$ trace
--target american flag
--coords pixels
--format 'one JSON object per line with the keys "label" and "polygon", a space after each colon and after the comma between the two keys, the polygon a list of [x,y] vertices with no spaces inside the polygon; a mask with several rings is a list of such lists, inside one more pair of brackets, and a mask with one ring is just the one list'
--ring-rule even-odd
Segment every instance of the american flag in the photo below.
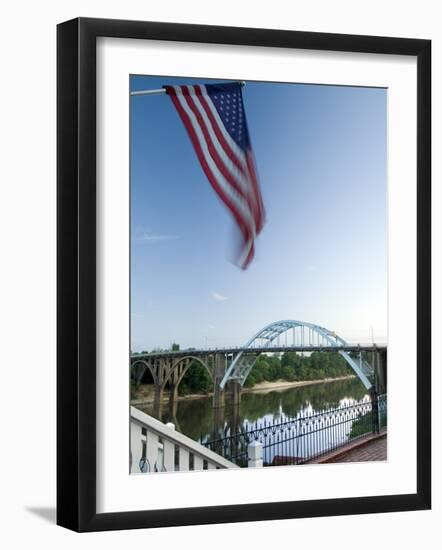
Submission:
{"label": "american flag", "polygon": [[242,87],[240,83],[221,84],[164,86],[188,132],[201,165],[213,188],[232,214],[241,232],[242,243],[237,262],[243,269],[247,268],[254,256],[254,241],[264,225],[264,209],[255,167],[242,97]]}

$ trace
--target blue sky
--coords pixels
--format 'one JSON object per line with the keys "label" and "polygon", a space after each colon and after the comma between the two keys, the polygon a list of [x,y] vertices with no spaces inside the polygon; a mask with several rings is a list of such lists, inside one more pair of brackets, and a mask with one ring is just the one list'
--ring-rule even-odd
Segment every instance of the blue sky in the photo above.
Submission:
{"label": "blue sky", "polygon": [[[245,272],[231,262],[234,230],[233,218],[212,189],[199,164],[191,143],[170,99],[164,95],[131,97],[131,345],[133,351],[167,348],[174,341],[185,347],[241,345],[266,324],[283,318],[313,322],[331,329],[350,341],[370,341],[372,327],[376,340],[387,340],[387,89],[248,82],[242,93],[266,211],[266,223],[256,245],[255,259]],[[166,84],[204,83],[209,80],[163,77],[131,76],[130,90],[153,89]]]}

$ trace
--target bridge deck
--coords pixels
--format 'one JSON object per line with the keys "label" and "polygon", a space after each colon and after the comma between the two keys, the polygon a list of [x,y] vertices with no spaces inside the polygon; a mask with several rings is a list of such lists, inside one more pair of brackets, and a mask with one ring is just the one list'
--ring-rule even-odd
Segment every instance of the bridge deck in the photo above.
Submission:
{"label": "bridge deck", "polygon": [[280,352],[289,351],[301,353],[302,352],[337,352],[341,351],[350,352],[369,352],[382,351],[387,349],[386,344],[372,345],[357,345],[335,346],[328,345],[320,346],[278,346],[274,345],[263,347],[237,347],[223,348],[201,349],[186,349],[174,351],[167,350],[142,354],[132,354],[130,358],[135,359],[169,357],[177,357],[194,356],[218,354],[236,354],[240,352],[252,353]]}

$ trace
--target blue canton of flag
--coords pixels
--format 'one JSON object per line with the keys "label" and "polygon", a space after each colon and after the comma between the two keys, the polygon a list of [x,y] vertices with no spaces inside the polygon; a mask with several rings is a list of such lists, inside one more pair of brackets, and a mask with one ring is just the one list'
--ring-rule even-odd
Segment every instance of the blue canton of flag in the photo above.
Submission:
{"label": "blue canton of flag", "polygon": [[250,143],[242,98],[241,87],[238,83],[233,84],[217,85],[206,85],[207,92],[214,104],[228,132],[232,138],[243,150],[250,149]]}

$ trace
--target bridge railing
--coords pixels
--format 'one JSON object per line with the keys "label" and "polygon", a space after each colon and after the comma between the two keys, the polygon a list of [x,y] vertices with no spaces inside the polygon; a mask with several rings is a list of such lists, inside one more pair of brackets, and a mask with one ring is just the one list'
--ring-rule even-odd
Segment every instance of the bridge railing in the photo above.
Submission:
{"label": "bridge railing", "polygon": [[319,411],[312,414],[300,414],[296,417],[274,422],[267,421],[247,424],[236,434],[227,434],[223,437],[205,442],[204,445],[242,467],[250,466],[253,459],[262,458],[261,465],[268,466],[303,464],[346,445],[371,433],[378,433],[386,430],[387,422],[387,403],[386,394],[371,398],[367,397],[360,401],[344,403],[337,408]]}
{"label": "bridge railing", "polygon": [[166,472],[230,468],[237,468],[237,465],[175,430],[173,424],[165,424],[135,408],[131,406],[130,421],[130,473]]}
{"label": "bridge railing", "polygon": [[201,346],[197,348],[185,348],[178,350],[159,350],[148,352],[135,352],[131,353],[131,360],[137,360],[147,358],[171,356],[169,357],[207,353],[238,353],[241,351],[248,351],[252,352],[256,350],[274,351],[293,350],[309,352],[310,351],[337,351],[341,350],[358,352],[359,351],[374,351],[386,348],[387,344],[385,340],[381,340],[373,342],[367,340],[361,341],[347,341],[346,344],[338,344],[334,345],[325,342],[321,344],[298,344],[279,342],[276,340],[270,343],[263,344],[259,342],[254,343],[248,346],[241,345],[221,346]]}

